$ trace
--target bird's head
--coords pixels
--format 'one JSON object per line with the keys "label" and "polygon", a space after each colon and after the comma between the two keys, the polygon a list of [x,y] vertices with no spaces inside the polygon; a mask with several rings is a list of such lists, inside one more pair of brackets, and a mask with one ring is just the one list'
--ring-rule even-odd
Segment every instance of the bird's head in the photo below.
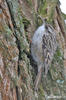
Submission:
{"label": "bird's head", "polygon": [[40,15],[38,15],[38,19],[39,18],[42,20],[43,24],[46,24],[47,20],[47,18],[44,18]]}

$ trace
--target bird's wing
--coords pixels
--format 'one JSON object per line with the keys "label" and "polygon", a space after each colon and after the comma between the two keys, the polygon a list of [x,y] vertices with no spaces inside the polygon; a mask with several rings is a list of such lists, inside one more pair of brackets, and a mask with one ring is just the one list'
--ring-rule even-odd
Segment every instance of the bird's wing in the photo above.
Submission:
{"label": "bird's wing", "polygon": [[42,43],[42,47],[44,59],[45,58],[49,57],[46,55],[49,54],[52,48],[51,45],[52,47],[52,43],[51,38],[49,34],[48,35],[44,34],[43,36]]}
{"label": "bird's wing", "polygon": [[51,25],[47,24],[46,25],[45,29],[46,27],[46,34],[43,35],[42,42],[42,47],[43,53],[44,63],[45,67],[44,65],[45,71],[46,75],[47,74],[49,67],[50,63],[51,64],[54,54],[56,50],[56,33],[54,29]]}
{"label": "bird's wing", "polygon": [[44,66],[45,76],[48,72],[49,67],[51,60],[51,53],[52,49],[50,45],[51,45],[51,41],[49,33],[47,36],[46,33],[43,37],[42,46],[43,54],[44,62]]}
{"label": "bird's wing", "polygon": [[[52,33],[52,28],[50,32],[49,31],[45,31],[48,33],[46,34],[44,34],[42,40],[42,46],[43,54],[44,58],[47,58],[47,60],[50,59],[51,61],[51,59],[54,54],[56,50],[56,45],[57,47],[56,43],[57,45],[56,39],[56,35],[54,30]],[[48,29],[47,28],[47,30],[48,30]],[[44,59],[44,60],[45,60],[46,59]]]}
{"label": "bird's wing", "polygon": [[56,31],[50,24],[46,24],[45,27],[47,32],[51,33],[52,34],[56,33]]}

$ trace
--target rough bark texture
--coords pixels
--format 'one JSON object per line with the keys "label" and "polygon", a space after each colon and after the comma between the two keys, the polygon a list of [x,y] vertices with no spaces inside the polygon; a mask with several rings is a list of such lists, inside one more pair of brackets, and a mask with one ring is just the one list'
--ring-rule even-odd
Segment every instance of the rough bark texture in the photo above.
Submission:
{"label": "rough bark texture", "polygon": [[[66,32],[64,23],[62,15],[59,7],[59,3],[58,0],[0,0],[0,100],[61,100],[66,100],[66,96],[65,98],[66,92],[66,82],[64,77],[66,77]],[[34,88],[34,82],[36,75],[37,71],[37,67],[35,63],[32,59],[30,52],[30,48],[31,38],[32,37],[34,32],[41,23],[41,21],[37,16],[37,15],[41,15],[43,17],[47,18],[47,22],[53,25],[57,32],[56,32],[57,34],[58,48],[54,56],[53,60],[51,64],[49,73],[48,74],[46,79],[44,79],[44,75],[43,73],[41,82],[39,86],[39,90],[35,93]],[[52,98],[51,96],[52,94],[53,96]],[[58,97],[58,99],[56,97],[57,95]],[[55,95],[55,98],[53,98],[54,97]]]}

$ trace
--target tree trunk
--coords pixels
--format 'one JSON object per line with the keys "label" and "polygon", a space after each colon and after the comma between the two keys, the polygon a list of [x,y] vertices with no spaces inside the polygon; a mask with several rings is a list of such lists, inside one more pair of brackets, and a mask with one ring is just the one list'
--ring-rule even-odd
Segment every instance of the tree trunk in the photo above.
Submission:
{"label": "tree trunk", "polygon": [[[52,2],[52,0],[30,0],[0,0],[0,100],[47,100],[48,96],[53,95],[53,96],[60,95],[62,100],[63,97],[64,99],[66,89],[65,88],[66,86],[64,76],[66,75],[66,71],[64,74],[63,68],[64,70],[63,59],[63,52],[64,50],[64,54],[65,56],[66,55],[66,47],[63,46],[63,44],[66,44],[65,36],[66,38],[65,24],[64,26],[62,15],[58,4],[56,0],[56,2]],[[37,91],[37,95],[35,95],[34,86],[34,82],[36,75],[37,71],[37,67],[35,63],[32,59],[31,55],[30,50],[31,39],[35,31],[40,24],[41,26],[41,21],[37,16],[37,15],[41,15],[42,17],[46,17],[48,22],[54,26],[59,33],[57,33],[57,38],[59,46],[59,49],[57,50],[52,63],[46,80],[45,81],[43,75],[42,78],[39,88],[39,90]],[[66,59],[65,61],[64,59],[64,64],[66,65]],[[57,26],[58,24],[59,29],[58,31],[56,24]],[[57,12],[57,8],[59,8],[59,9]],[[60,12],[60,13],[58,16],[58,12]],[[65,59],[66,57],[64,56],[64,57]],[[65,70],[66,68],[66,67],[65,65]],[[47,9],[47,14],[46,12]],[[52,9],[53,7],[53,11]],[[60,32],[60,36],[59,34]],[[62,84],[62,88],[61,86]]]}

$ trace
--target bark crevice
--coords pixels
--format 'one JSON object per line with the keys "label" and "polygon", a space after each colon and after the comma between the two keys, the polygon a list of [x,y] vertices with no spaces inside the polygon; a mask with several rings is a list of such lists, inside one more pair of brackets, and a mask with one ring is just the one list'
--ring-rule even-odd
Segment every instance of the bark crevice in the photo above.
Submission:
{"label": "bark crevice", "polygon": [[16,40],[16,44],[19,51],[19,52],[18,65],[18,77],[20,75],[20,71],[19,62],[22,58],[21,57],[21,51],[20,40],[19,40],[16,32],[17,28],[16,23],[14,19],[13,14],[11,10],[10,6],[7,0],[6,1],[9,11],[10,15],[13,26],[13,31],[12,29],[13,33],[14,37],[15,35]]}

